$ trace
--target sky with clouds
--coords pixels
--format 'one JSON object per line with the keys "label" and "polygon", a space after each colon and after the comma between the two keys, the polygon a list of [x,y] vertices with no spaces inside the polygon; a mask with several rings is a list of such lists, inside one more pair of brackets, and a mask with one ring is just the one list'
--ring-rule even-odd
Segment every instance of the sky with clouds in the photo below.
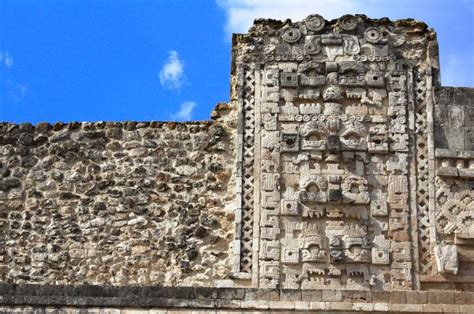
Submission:
{"label": "sky with clouds", "polygon": [[424,21],[437,31],[440,48],[441,74],[443,85],[474,87],[474,0],[230,0],[122,0],[118,1],[98,0],[0,0],[0,121],[19,122],[63,121],[172,120],[205,120],[216,103],[229,100],[230,51],[231,33],[246,32],[256,17],[300,20],[313,13],[321,14],[327,19],[337,18],[346,13],[362,13],[374,18],[387,16],[393,19],[412,17]]}

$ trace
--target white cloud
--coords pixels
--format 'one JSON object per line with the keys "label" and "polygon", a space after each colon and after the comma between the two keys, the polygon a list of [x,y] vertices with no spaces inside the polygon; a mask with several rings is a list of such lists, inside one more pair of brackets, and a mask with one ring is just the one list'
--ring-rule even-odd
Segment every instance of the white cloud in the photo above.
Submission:
{"label": "white cloud", "polygon": [[2,64],[7,68],[11,68],[13,65],[13,58],[9,53],[8,51],[2,52],[1,50],[0,53],[0,64]]}
{"label": "white cloud", "polygon": [[180,106],[180,110],[171,116],[172,120],[184,121],[188,121],[192,119],[193,110],[197,105],[195,102],[191,101],[185,101],[187,102],[183,102]]}
{"label": "white cloud", "polygon": [[[15,101],[16,102],[20,102],[24,99],[27,94],[29,90],[28,86],[24,84],[15,82],[10,79],[5,79],[4,81],[0,83],[1,90],[0,91],[0,95],[4,93],[5,96],[9,96],[4,99],[5,100],[8,98]],[[1,96],[0,99],[2,98]]]}
{"label": "white cloud", "polygon": [[28,88],[26,85],[22,84],[17,84],[14,88],[12,92],[13,92],[13,97],[15,100],[15,101],[19,102],[23,100],[28,90]]}
{"label": "white cloud", "polygon": [[227,17],[227,22],[225,28],[228,36],[231,33],[245,33],[253,23],[254,18],[267,18],[301,20],[311,14],[317,13],[328,19],[337,18],[350,12],[355,14],[363,6],[359,1],[353,0],[290,0],[217,0],[218,5],[225,10]]}
{"label": "white cloud", "polygon": [[185,80],[184,71],[184,63],[179,59],[178,52],[174,50],[169,52],[169,56],[166,62],[163,67],[159,73],[160,82],[162,86],[171,90],[176,90],[180,89],[183,84]]}
{"label": "white cloud", "polygon": [[[231,33],[247,33],[255,18],[270,18],[282,20],[289,18],[296,22],[302,20],[311,14],[319,14],[328,20],[339,18],[345,14],[364,14],[373,18],[379,18],[387,16],[393,20],[395,19],[412,17],[416,19],[428,21],[437,16],[443,16],[447,2],[443,1],[423,0],[400,0],[396,1],[378,0],[216,0],[217,4],[224,10],[227,18],[225,28],[226,40],[231,40]],[[443,84],[455,86],[473,86],[474,76],[471,70],[474,64],[474,59],[471,55],[460,52],[456,55],[447,56],[445,62],[441,64],[441,76]],[[441,45],[458,45],[455,43],[447,40],[440,38]],[[470,9],[472,0],[467,0],[463,2],[465,9]],[[466,47],[459,45],[454,49],[465,51]],[[442,55],[440,61],[444,61]],[[426,10],[429,6],[430,10]]]}
{"label": "white cloud", "polygon": [[227,38],[230,38],[230,33],[246,33],[252,24],[255,18],[270,18],[282,20],[289,18],[295,21],[301,20],[312,14],[316,13],[322,15],[325,19],[329,20],[338,18],[346,14],[365,14],[370,17],[375,18],[379,18],[388,16],[393,19],[411,17],[419,18],[423,19],[424,10],[427,6],[434,10],[439,10],[440,2],[429,0],[400,0],[396,1],[378,0],[216,0],[217,4],[225,11],[227,18],[225,29]]}

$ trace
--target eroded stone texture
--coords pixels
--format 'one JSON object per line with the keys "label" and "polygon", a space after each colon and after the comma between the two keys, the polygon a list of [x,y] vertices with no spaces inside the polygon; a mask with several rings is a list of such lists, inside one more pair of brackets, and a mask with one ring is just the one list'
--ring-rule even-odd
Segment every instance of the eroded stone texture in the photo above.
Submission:
{"label": "eroded stone texture", "polygon": [[454,151],[474,151],[474,93],[472,88],[437,87],[435,95],[434,119],[435,131],[435,145],[437,148],[448,149]]}
{"label": "eroded stone texture", "polygon": [[[25,305],[22,292],[26,283],[52,284],[36,291],[45,295],[58,284],[150,285],[224,287],[248,287],[244,289],[206,288],[143,289],[141,296],[159,299],[145,306],[234,309],[397,311],[459,311],[467,296],[453,291],[474,289],[474,199],[473,88],[440,88],[436,34],[423,23],[409,19],[394,21],[347,15],[329,22],[317,14],[298,22],[257,19],[248,34],[234,35],[230,104],[219,104],[210,116],[215,121],[182,123],[136,122],[112,123],[0,124],[0,275],[3,282],[20,284],[17,295],[1,300],[7,305]],[[114,307],[118,297],[113,292],[106,306]],[[72,301],[53,298],[58,306],[70,305]],[[87,296],[88,307],[100,302]],[[406,291],[402,290],[453,290],[440,292]],[[38,299],[33,304],[44,306]]]}
{"label": "eroded stone texture", "polygon": [[[385,290],[420,289],[420,280],[437,273],[458,273],[457,246],[449,244],[435,227],[437,205],[435,201],[435,157],[433,127],[434,87],[439,85],[439,73],[436,36],[424,23],[411,20],[390,21],[386,19],[375,20],[362,16],[346,15],[336,20],[328,21],[318,15],[311,15],[301,22],[266,20],[256,20],[248,34],[235,36],[233,44],[233,96],[241,111],[242,147],[253,147],[251,189],[242,189],[238,199],[250,200],[252,208],[247,210],[242,201],[241,218],[251,214],[254,218],[240,221],[245,230],[236,228],[236,240],[240,245],[240,264],[235,264],[236,277],[252,279],[252,284],[264,288]],[[465,237],[471,232],[472,224],[466,223],[473,205],[468,185],[447,183],[456,197],[440,211],[450,214],[462,231],[456,233]],[[472,126],[467,105],[468,89],[456,91],[457,106],[445,106],[449,112],[446,133],[462,130],[467,134]],[[464,160],[437,172],[470,174]],[[464,135],[449,146],[462,150],[466,148]],[[245,119],[249,103],[252,111],[252,120]],[[455,222],[448,222],[446,227],[453,233]],[[460,207],[455,212],[463,215],[454,218],[452,206]],[[250,181],[242,171],[242,181]],[[239,161],[246,165],[245,154]],[[255,140],[245,134],[255,134]]]}
{"label": "eroded stone texture", "polygon": [[452,273],[456,275],[458,272],[458,258],[457,247],[454,245],[446,245],[443,243],[435,246],[434,250],[437,266],[437,271],[441,274]]}
{"label": "eroded stone texture", "polygon": [[[438,272],[433,272],[431,276],[427,276],[426,281],[430,283],[439,281],[439,274],[444,275],[452,273],[457,274],[456,281],[473,283],[474,276],[474,148],[472,135],[474,124],[474,105],[472,101],[474,93],[472,88],[439,87],[436,91],[434,117],[435,130],[434,134],[436,166],[435,192],[432,228],[436,230],[436,241],[435,252],[443,252],[440,257],[446,257],[440,260],[436,254]],[[444,261],[455,255],[452,270],[446,269]]]}
{"label": "eroded stone texture", "polygon": [[[0,274],[2,282],[30,282],[56,284],[74,283],[79,284],[147,285],[151,284],[174,285],[216,285],[215,280],[226,279],[232,263],[231,245],[234,219],[233,208],[233,166],[229,161],[234,153],[232,123],[230,118],[222,116],[215,122],[177,123],[138,123],[134,122],[114,123],[84,123],[24,125],[0,124],[0,159],[1,263]],[[228,106],[220,105],[221,113],[229,110]]]}

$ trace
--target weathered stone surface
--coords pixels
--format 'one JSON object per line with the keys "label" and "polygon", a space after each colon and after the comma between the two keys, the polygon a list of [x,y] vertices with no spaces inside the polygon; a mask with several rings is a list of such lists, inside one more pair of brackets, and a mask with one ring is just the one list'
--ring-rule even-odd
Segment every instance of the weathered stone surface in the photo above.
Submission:
{"label": "weathered stone surface", "polygon": [[443,242],[434,248],[435,256],[438,269],[438,273],[445,274],[450,272],[456,275],[458,272],[458,254],[457,249],[455,245],[445,245]]}
{"label": "weathered stone surface", "polygon": [[[410,230],[418,208],[428,203],[422,196],[429,192],[423,181],[417,185],[417,172],[430,170],[425,160],[433,153],[431,119],[426,115],[433,102],[427,92],[439,83],[436,76],[438,64],[435,34],[425,24],[412,20],[401,21],[373,20],[361,15],[346,15],[337,20],[325,21],[321,16],[311,16],[301,21],[256,20],[248,34],[235,36],[233,44],[233,95],[241,112],[243,153],[238,159],[237,177],[242,177],[237,198],[240,221],[236,222],[236,241],[242,249],[236,254],[235,272],[252,273],[252,284],[262,287],[296,289],[409,290],[418,285],[419,270],[411,271],[419,252],[412,252],[418,235]],[[453,107],[447,110],[454,127],[463,121],[463,110]],[[413,167],[415,159],[420,168],[412,172]],[[416,44],[410,33],[418,33]],[[260,248],[257,256],[254,246]]]}
{"label": "weathered stone surface", "polygon": [[329,22],[315,13],[300,22],[257,19],[248,34],[234,35],[230,102],[218,104],[211,115],[212,121],[182,123],[172,122],[124,122],[13,124],[0,122],[0,277],[1,311],[25,310],[24,305],[32,305],[43,311],[46,306],[93,308],[97,306],[115,308],[133,307],[213,310],[311,310],[334,311],[451,312],[472,310],[470,292],[474,287],[474,89],[440,87],[436,34],[422,22],[411,20],[370,19],[362,15],[345,15]]}
{"label": "weathered stone surface", "polygon": [[[325,299],[306,301],[297,300],[293,301],[287,300],[287,295],[281,290],[275,290],[280,297],[271,300],[266,300],[262,298],[250,299],[229,299],[225,296],[244,296],[241,292],[249,289],[227,289],[199,287],[194,288],[178,287],[147,286],[143,287],[119,287],[84,285],[74,286],[60,286],[60,290],[56,286],[40,285],[16,285],[0,284],[0,290],[2,294],[0,301],[0,311],[9,313],[17,311],[23,313],[29,309],[36,308],[39,314],[54,307],[61,312],[67,310],[72,313],[97,313],[99,306],[101,313],[115,313],[109,310],[126,312],[133,308],[137,311],[152,313],[159,311],[174,313],[178,311],[188,312],[213,311],[220,313],[235,310],[245,311],[258,310],[273,310],[280,311],[284,310],[309,311],[319,310],[331,312],[346,311],[369,312],[373,311],[388,312],[451,312],[462,310],[467,313],[473,306],[460,300],[468,300],[470,293],[466,292],[457,292],[456,304],[452,293],[434,292],[407,292],[413,296],[402,303],[395,303],[383,301],[364,302],[346,299],[336,300],[330,295]],[[419,301],[415,294],[429,295],[432,302],[409,302],[414,297],[414,301]],[[367,300],[375,300],[375,292],[368,291],[363,294]],[[357,292],[341,290],[342,296]],[[309,292],[312,290],[304,290],[300,292]],[[395,292],[385,292],[390,295]],[[293,294],[298,291],[293,290]]]}
{"label": "weathered stone surface", "polygon": [[[328,22],[316,14],[298,22],[257,19],[248,34],[235,35],[233,45],[233,73],[232,98],[238,106],[243,154],[237,157],[237,175],[242,181],[237,187],[237,216],[235,240],[242,250],[236,251],[235,273],[252,274],[252,284],[268,288],[309,289],[400,290],[420,289],[434,272],[458,275],[456,280],[470,282],[474,268],[468,256],[462,269],[453,254],[437,254],[434,250],[443,240],[453,253],[461,244],[466,255],[473,256],[471,247],[474,236],[471,217],[474,156],[469,153],[472,131],[471,88],[440,88],[437,45],[434,33],[421,22],[410,20],[401,21],[373,20],[360,15],[348,15]],[[435,160],[435,146],[454,152]],[[451,256],[449,265],[438,265],[447,261],[442,256]],[[415,45],[411,33],[419,34]]]}
{"label": "weathered stone surface", "polygon": [[[2,213],[2,240],[0,276],[3,282],[57,284],[71,283],[78,284],[141,285],[156,283],[167,285],[214,285],[214,280],[226,279],[232,264],[231,244],[233,212],[233,165],[229,161],[234,153],[232,115],[216,116],[216,122],[140,124],[122,123],[82,123],[30,126],[19,126],[6,123],[0,124],[0,209]],[[29,139],[41,138],[41,142]]]}
{"label": "weathered stone surface", "polygon": [[[0,180],[0,191],[7,192],[11,189],[14,188],[20,187],[21,185],[21,181],[17,178],[7,178]],[[6,169],[4,173],[6,177],[9,172],[8,169],[7,171]]]}
{"label": "weathered stone surface", "polygon": [[435,90],[434,122],[435,126],[434,132],[435,136],[435,147],[444,148],[454,150],[474,150],[473,146],[471,146],[471,130],[474,124],[474,114],[471,97],[472,97],[472,88],[437,87]]}

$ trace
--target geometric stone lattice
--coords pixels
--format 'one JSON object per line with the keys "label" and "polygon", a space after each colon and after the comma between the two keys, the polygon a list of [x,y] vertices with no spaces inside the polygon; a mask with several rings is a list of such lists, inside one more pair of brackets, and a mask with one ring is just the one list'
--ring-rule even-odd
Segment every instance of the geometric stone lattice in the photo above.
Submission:
{"label": "geometric stone lattice", "polygon": [[419,263],[420,274],[430,274],[432,266],[430,242],[430,225],[429,202],[429,178],[428,155],[427,98],[426,78],[420,70],[415,73],[415,123],[416,145],[416,177],[417,185],[416,196],[418,227]]}
{"label": "geometric stone lattice", "polygon": [[254,204],[254,164],[255,160],[254,155],[255,132],[254,95],[255,82],[254,73],[251,69],[246,69],[244,77],[243,102],[244,100],[243,122],[244,126],[243,131],[243,159],[242,163],[243,167],[242,188],[242,227],[241,250],[241,257],[240,264],[242,272],[250,273],[252,270],[252,251]]}

